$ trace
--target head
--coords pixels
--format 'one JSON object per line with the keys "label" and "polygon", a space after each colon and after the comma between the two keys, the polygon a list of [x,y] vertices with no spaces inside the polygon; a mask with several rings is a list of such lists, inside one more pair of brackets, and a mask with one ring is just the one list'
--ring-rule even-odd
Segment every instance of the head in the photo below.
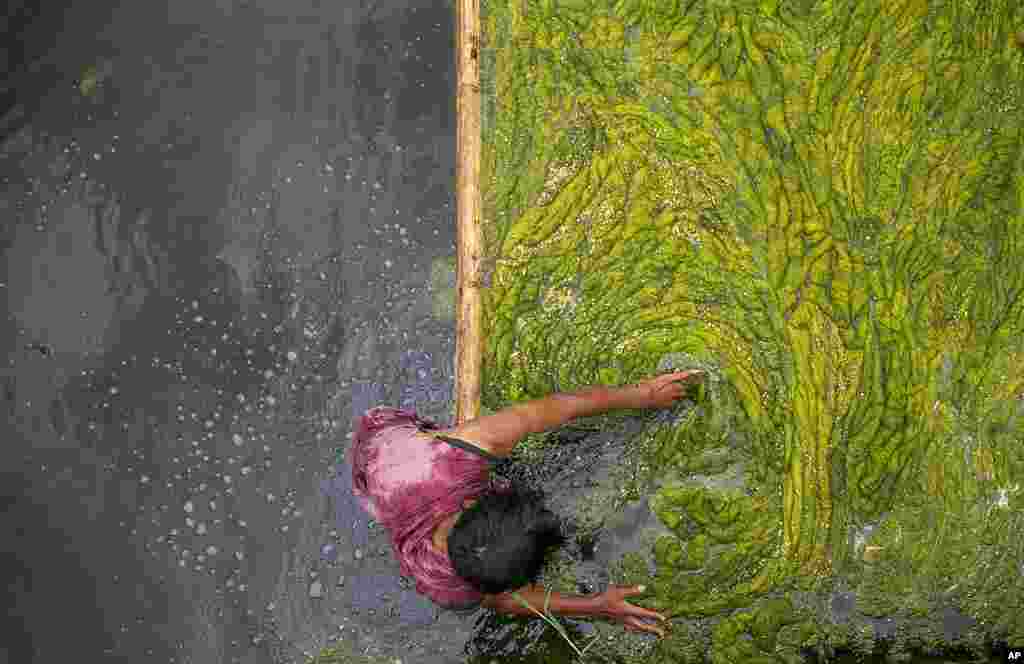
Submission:
{"label": "head", "polygon": [[523,490],[514,486],[512,492],[506,494],[494,492],[486,493],[461,514],[447,538],[448,554],[456,573],[484,594],[498,594],[514,590],[535,582],[543,567],[547,551],[566,542],[557,516],[545,507],[543,492],[536,490]]}

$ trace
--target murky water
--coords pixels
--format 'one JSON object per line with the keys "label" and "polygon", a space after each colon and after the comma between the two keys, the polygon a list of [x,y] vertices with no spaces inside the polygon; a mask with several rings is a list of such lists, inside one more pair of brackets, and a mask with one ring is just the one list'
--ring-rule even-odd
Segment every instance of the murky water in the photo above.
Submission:
{"label": "murky water", "polygon": [[347,443],[352,415],[374,403],[414,404],[426,415],[445,420],[450,412],[452,328],[444,295],[431,287],[454,253],[453,182],[452,9],[408,2],[372,6],[228,2],[128,7],[94,19],[99,28],[66,40],[36,68],[53,74],[48,84],[23,85],[5,114],[2,160],[3,264],[0,293],[10,318],[2,333],[8,359],[3,371],[5,524],[19,536],[4,547],[14,607],[2,633],[21,636],[6,646],[13,661],[247,662],[298,661],[340,638],[354,654],[412,658],[424,662],[460,661],[474,627],[467,617],[442,613],[401,578],[383,534],[351,500],[346,469],[335,465]]}

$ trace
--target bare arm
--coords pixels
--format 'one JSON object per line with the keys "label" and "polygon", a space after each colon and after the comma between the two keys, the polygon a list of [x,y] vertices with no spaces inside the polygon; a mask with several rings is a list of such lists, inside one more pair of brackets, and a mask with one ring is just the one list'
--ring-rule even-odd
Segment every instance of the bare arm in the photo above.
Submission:
{"label": "bare arm", "polygon": [[616,409],[639,407],[641,396],[640,389],[636,384],[622,387],[597,386],[570,393],[557,393],[511,406],[493,414],[479,417],[451,430],[451,435],[472,442],[482,444],[498,456],[507,456],[518,442],[531,433],[538,433],[556,428],[575,418],[598,414]]}
{"label": "bare arm", "polygon": [[[543,614],[547,591],[539,585],[531,585],[515,591],[536,611],[525,608],[510,592],[497,595],[485,595],[483,606],[505,614],[535,617]],[[551,592],[548,610],[552,614],[570,617],[597,617],[602,615],[602,609],[599,603],[600,595],[579,596],[565,595],[555,592]]]}
{"label": "bare arm", "polygon": [[[665,630],[661,624],[668,620],[664,615],[643,607],[630,604],[626,598],[642,593],[645,587],[610,586],[604,593],[587,596],[570,596],[552,592],[547,609],[549,613],[565,616],[605,618],[621,622],[630,631],[655,633],[664,638]],[[515,591],[533,608],[527,608],[509,593],[484,596],[483,606],[508,614],[538,617],[544,617],[544,603],[548,599],[546,591],[538,585],[530,585]]]}

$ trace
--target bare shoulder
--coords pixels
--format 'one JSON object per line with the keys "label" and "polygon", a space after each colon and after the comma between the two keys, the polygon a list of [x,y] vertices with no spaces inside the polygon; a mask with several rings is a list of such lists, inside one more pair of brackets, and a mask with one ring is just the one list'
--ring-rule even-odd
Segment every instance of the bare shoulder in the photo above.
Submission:
{"label": "bare shoulder", "polygon": [[495,451],[492,446],[488,445],[477,433],[466,427],[455,427],[453,428],[418,432],[418,435],[428,439],[440,436],[453,438],[464,441],[473,445],[494,456],[505,456]]}

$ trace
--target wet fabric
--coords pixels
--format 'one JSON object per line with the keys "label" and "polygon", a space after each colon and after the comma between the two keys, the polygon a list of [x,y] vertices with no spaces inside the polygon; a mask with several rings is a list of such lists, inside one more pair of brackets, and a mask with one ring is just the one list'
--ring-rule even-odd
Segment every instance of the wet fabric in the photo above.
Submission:
{"label": "wet fabric", "polygon": [[433,530],[442,520],[463,509],[463,500],[476,498],[486,491],[509,492],[512,484],[507,480],[490,476],[491,467],[500,459],[463,441],[455,439],[428,439],[416,433],[441,429],[436,423],[419,417],[415,411],[382,406],[370,409],[359,419],[349,455],[353,481],[353,492],[362,505],[391,535],[393,552],[401,567],[401,573],[414,579],[417,591],[446,609],[463,610],[477,608],[484,596],[457,575],[447,555],[435,548],[432,541]]}

